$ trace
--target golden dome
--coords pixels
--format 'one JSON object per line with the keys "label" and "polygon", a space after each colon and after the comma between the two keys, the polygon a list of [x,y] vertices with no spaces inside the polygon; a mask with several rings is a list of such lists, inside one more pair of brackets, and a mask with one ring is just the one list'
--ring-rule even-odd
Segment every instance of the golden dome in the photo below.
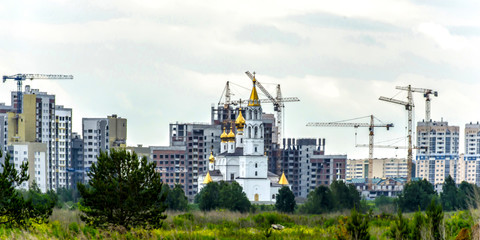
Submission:
{"label": "golden dome", "polygon": [[230,131],[227,136],[228,140],[228,141],[233,142],[235,141],[235,134],[233,132],[233,128],[234,127],[230,128]]}
{"label": "golden dome", "polygon": [[282,175],[278,183],[282,185],[287,185],[289,184],[287,179],[283,171],[282,174]]}
{"label": "golden dome", "polygon": [[252,82],[253,80],[253,86],[251,94],[249,101],[248,106],[260,106],[260,102],[258,96],[256,88],[256,80],[254,75]]}
{"label": "golden dome", "polygon": [[209,158],[209,162],[212,163],[214,163],[215,159],[213,155],[213,152],[211,152],[211,154]]}
{"label": "golden dome", "polygon": [[245,120],[242,114],[241,109],[240,107],[239,109],[239,113],[237,118],[235,122],[237,129],[237,130],[242,131],[244,127],[246,121]]}
{"label": "golden dome", "polygon": [[203,182],[203,184],[207,184],[211,182],[213,182],[213,181],[208,171],[207,174]]}
{"label": "golden dome", "polygon": [[223,132],[220,136],[222,142],[226,142],[228,137],[226,131],[225,133],[225,128],[224,126]]}

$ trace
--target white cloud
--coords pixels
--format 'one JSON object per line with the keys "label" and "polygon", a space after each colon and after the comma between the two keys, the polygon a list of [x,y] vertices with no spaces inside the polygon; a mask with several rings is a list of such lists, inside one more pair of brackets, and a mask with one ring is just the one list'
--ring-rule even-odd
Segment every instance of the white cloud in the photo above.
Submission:
{"label": "white cloud", "polygon": [[467,40],[463,37],[451,35],[449,31],[443,26],[439,24],[429,22],[427,23],[422,23],[417,26],[417,31],[433,39],[437,43],[440,48],[448,50],[461,50],[467,48],[468,46]]}

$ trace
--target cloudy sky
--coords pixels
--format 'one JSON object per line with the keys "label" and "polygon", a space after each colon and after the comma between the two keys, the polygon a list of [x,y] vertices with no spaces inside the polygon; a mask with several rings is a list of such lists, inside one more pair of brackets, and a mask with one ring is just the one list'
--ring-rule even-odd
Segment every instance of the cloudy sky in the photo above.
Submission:
{"label": "cloudy sky", "polygon": [[[304,126],[308,122],[329,122],[360,117],[372,114],[385,123],[395,123],[395,128],[390,131],[381,128],[376,131],[376,140],[380,142],[401,138],[396,145],[405,145],[407,114],[402,106],[379,101],[379,95],[406,100],[406,93],[395,90],[395,86],[411,86],[437,90],[440,97],[432,99],[432,118],[438,121],[442,119],[461,128],[463,153],[463,128],[465,123],[480,120],[480,72],[477,67],[480,54],[480,2],[472,0],[400,1],[373,0],[361,1],[192,1],[60,0],[28,1],[19,0],[0,2],[0,74],[31,73],[73,74],[73,81],[43,80],[28,82],[31,86],[57,95],[57,103],[74,109],[74,131],[81,131],[81,117],[103,117],[115,113],[128,119],[128,144],[168,145],[168,122],[210,122],[210,104],[218,102],[226,81],[231,81],[234,98],[248,98],[251,83],[244,71],[255,71],[259,80],[273,93],[276,84],[281,84],[283,95],[299,97],[301,102],[286,104],[285,136],[298,138],[311,137],[327,139],[327,154],[348,154],[349,158],[363,158],[368,156],[367,149],[355,148],[355,130],[350,128],[313,128]],[[0,102],[10,103],[10,91],[16,89],[15,82],[9,81],[0,86]],[[424,100],[422,94],[416,94],[415,121],[424,119]],[[392,156],[404,157],[406,152],[398,150],[375,150],[375,157]],[[367,129],[358,129],[357,143],[368,143]],[[263,106],[266,112],[272,111],[271,106]],[[358,122],[369,122],[361,118]]]}

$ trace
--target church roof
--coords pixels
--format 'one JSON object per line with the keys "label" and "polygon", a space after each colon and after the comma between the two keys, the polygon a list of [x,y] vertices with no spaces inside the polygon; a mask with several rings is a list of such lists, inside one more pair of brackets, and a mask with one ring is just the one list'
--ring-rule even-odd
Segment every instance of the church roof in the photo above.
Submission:
{"label": "church roof", "polygon": [[281,177],[278,183],[282,185],[287,185],[289,184],[287,179],[284,173],[285,172],[283,172]]}
{"label": "church roof", "polygon": [[253,82],[253,86],[251,94],[249,101],[248,106],[260,106],[260,102],[258,96],[256,88],[256,82],[255,75],[252,80]]}
{"label": "church roof", "polygon": [[213,181],[211,177],[209,172],[207,172],[207,174],[203,182],[203,184],[207,184]]}
{"label": "church roof", "polygon": [[219,171],[221,170],[212,170],[214,171],[209,171],[210,175],[213,176],[223,176],[223,174]]}
{"label": "church roof", "polygon": [[235,152],[231,153],[224,153],[223,156],[241,156],[245,155],[243,153],[243,148],[241,147],[237,147],[236,149],[235,147]]}
{"label": "church roof", "polygon": [[209,162],[212,163],[216,160],[215,159],[213,155],[213,152],[211,152],[211,154],[209,158]]}

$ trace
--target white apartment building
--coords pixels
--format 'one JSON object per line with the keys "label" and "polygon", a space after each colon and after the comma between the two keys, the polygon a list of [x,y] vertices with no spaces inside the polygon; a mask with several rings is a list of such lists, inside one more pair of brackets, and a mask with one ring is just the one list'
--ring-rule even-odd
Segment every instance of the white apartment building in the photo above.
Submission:
{"label": "white apartment building", "polygon": [[52,174],[52,188],[69,188],[71,184],[71,180],[66,169],[71,167],[72,153],[72,109],[57,105],[55,108],[55,126],[56,130],[55,135],[55,150],[56,148],[54,159],[56,160],[52,162],[52,168],[55,170]]}
{"label": "white apartment building", "polygon": [[43,193],[50,189],[48,180],[47,155],[47,145],[44,143],[31,142],[29,143],[14,143],[8,147],[11,157],[11,161],[14,165],[16,170],[20,172],[20,167],[24,162],[28,162],[28,173],[30,177],[28,181],[23,183],[16,188],[28,190],[35,180],[37,185]]}
{"label": "white apartment building", "polygon": [[90,170],[91,166],[97,162],[97,158],[100,154],[101,150],[102,152],[109,151],[108,118],[83,118],[82,121],[83,143],[83,147],[84,161],[83,159],[85,175],[84,176],[84,182],[88,182],[90,179],[87,174]]}
{"label": "white apartment building", "polygon": [[465,125],[465,154],[461,155],[458,162],[457,173],[457,177],[456,182],[459,183],[465,181],[473,184],[480,185],[480,125],[478,122],[472,124],[471,122]]}
{"label": "white apartment building", "polygon": [[457,179],[457,163],[459,159],[459,126],[448,126],[448,122],[441,121],[439,122],[417,122],[417,141],[416,170],[416,176],[427,180],[434,184],[437,190],[441,189],[442,184],[449,175],[454,179]]}

